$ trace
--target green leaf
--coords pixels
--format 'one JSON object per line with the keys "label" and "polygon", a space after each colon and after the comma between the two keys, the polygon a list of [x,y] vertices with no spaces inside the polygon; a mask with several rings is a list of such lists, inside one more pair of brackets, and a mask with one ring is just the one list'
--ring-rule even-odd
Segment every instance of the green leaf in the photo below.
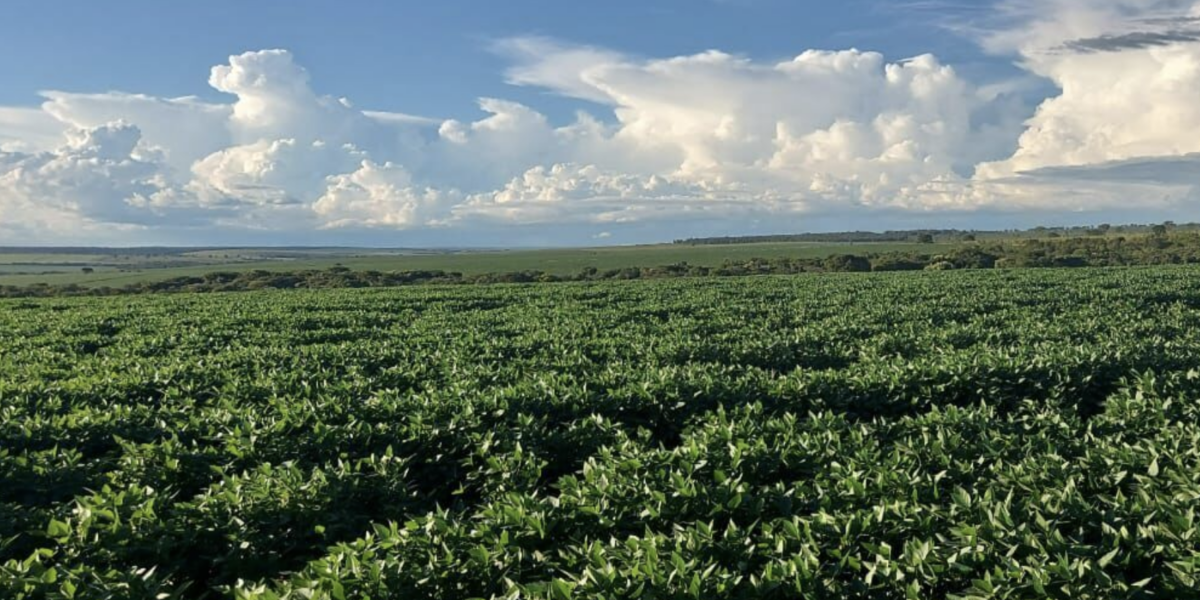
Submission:
{"label": "green leaf", "polygon": [[551,583],[551,591],[553,600],[570,600],[576,585],[570,582],[559,579],[554,579]]}
{"label": "green leaf", "polygon": [[743,496],[740,492],[728,500],[726,505],[728,509],[732,510],[737,508],[743,502]]}
{"label": "green leaf", "polygon": [[984,592],[990,594],[994,592],[994,587],[990,581],[983,579],[973,579],[972,582],[974,588]]}
{"label": "green leaf", "polygon": [[51,537],[57,539],[65,538],[69,536],[71,531],[69,524],[58,520],[52,519],[47,528],[47,534]]}
{"label": "green leaf", "polygon": [[956,505],[962,508],[969,508],[971,505],[971,496],[966,490],[960,487],[956,487],[952,493],[952,499]]}
{"label": "green leaf", "polygon": [[920,593],[920,585],[915,581],[909,583],[905,590],[906,594],[906,600],[922,600]]}

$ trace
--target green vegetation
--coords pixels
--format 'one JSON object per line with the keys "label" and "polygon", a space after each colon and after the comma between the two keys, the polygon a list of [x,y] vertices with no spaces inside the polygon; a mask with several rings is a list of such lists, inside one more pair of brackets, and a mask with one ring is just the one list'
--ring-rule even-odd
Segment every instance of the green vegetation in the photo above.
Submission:
{"label": "green vegetation", "polygon": [[538,272],[558,277],[574,277],[587,270],[649,269],[683,263],[693,266],[715,268],[757,260],[796,259],[822,259],[833,255],[940,254],[978,241],[993,244],[1027,241],[1084,238],[1131,239],[1157,235],[1194,235],[1200,233],[1200,224],[1165,223],[1158,225],[1101,225],[1093,227],[1038,227],[1027,230],[986,231],[941,230],[817,233],[677,240],[674,244],[530,250],[363,248],[239,248],[233,247],[179,248],[163,247],[107,248],[68,247],[42,248],[0,247],[0,286],[20,287],[34,285],[124,288],[175,279],[200,277],[213,272],[246,273],[256,271],[291,273],[345,267],[356,271],[461,273],[467,276]]}
{"label": "green vegetation", "polygon": [[[726,255],[733,249],[750,258],[728,259],[716,266],[680,262],[657,266],[638,266],[636,259],[671,256],[662,248],[649,253],[622,255],[616,248],[604,256],[604,262],[614,263],[621,255],[635,263],[603,270],[590,265],[575,272],[539,269],[498,272],[466,272],[438,270],[410,270],[404,271],[356,270],[342,264],[321,270],[280,271],[267,269],[196,272],[192,275],[137,281],[114,287],[110,282],[121,280],[121,276],[92,277],[91,284],[48,285],[43,283],[22,286],[0,285],[0,297],[35,297],[130,294],[160,292],[222,292],[264,289],[392,287],[425,284],[466,284],[586,281],[720,276],[774,275],[825,272],[844,272],[1158,265],[1200,263],[1200,234],[1162,234],[1134,237],[1094,237],[966,243],[941,247],[927,239],[899,250],[884,244],[870,246],[871,252],[859,254],[833,253],[835,249],[847,250],[854,247],[833,245],[770,245],[702,246],[699,255],[711,258]],[[544,262],[548,268],[577,264],[573,261]],[[786,256],[763,257],[756,254],[774,249]],[[680,247],[683,256],[696,251]]]}
{"label": "green vegetation", "polygon": [[[241,273],[264,271],[283,273],[344,267],[359,271],[443,271],[472,275],[535,271],[562,276],[575,274],[587,269],[608,270],[628,268],[648,268],[683,262],[698,266],[717,267],[728,261],[745,261],[758,258],[821,258],[835,254],[860,254],[954,249],[957,244],[877,243],[848,244],[832,243],[773,243],[698,247],[659,245],[567,249],[488,251],[430,252],[353,249],[297,249],[283,250],[241,249],[219,250],[178,250],[139,254],[95,254],[88,260],[78,260],[79,254],[67,261],[55,262],[56,254],[0,254],[0,286],[26,286],[40,284],[56,286],[77,285],[84,287],[120,287],[145,284],[187,277],[200,277],[216,271]],[[85,265],[97,269],[95,274],[85,274],[80,271]]]}
{"label": "green vegetation", "polygon": [[1124,269],[997,270],[581,283],[2,300],[0,306],[0,598],[466,599],[735,598],[1198,598],[1200,578],[1200,269],[1186,266]]}

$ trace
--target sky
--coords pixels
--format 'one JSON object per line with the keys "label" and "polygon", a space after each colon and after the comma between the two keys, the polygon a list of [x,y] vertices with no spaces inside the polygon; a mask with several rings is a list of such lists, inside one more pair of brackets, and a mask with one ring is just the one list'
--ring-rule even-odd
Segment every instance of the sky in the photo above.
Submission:
{"label": "sky", "polygon": [[992,229],[1041,225],[1197,220],[1200,160],[1200,1],[1176,0],[707,0],[443,2],[212,0],[208,2],[13,0],[0,23],[0,245],[231,245],[524,246],[641,243],[696,236],[939,227]]}

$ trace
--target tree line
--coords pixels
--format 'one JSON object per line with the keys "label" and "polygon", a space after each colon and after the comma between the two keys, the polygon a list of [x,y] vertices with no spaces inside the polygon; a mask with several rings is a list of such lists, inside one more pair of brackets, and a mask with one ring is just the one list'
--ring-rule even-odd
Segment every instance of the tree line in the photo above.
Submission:
{"label": "tree line", "polygon": [[990,230],[937,229],[891,230],[881,232],[859,231],[737,236],[702,237],[673,240],[674,245],[720,245],[799,242],[822,243],[924,243],[987,240],[994,241],[1038,238],[1093,237],[1113,235],[1159,235],[1171,232],[1200,232],[1200,224],[1194,223],[1179,224],[1170,221],[1160,224],[1139,224],[1053,227],[1041,226],[1028,229]]}
{"label": "tree line", "polygon": [[358,288],[440,284],[455,285],[622,280],[688,277],[723,277],[834,272],[871,272],[1009,268],[1057,268],[1189,264],[1200,264],[1200,233],[1189,232],[1159,233],[1134,237],[1116,236],[969,242],[944,252],[898,251],[805,258],[774,257],[727,261],[718,266],[691,265],[685,262],[652,267],[638,266],[610,269],[589,267],[572,274],[556,274],[535,269],[477,274],[432,270],[393,271],[355,270],[342,266],[323,269],[288,271],[217,271],[198,276],[188,276],[109,287],[89,287],[76,284],[56,285],[0,286],[0,297],[92,296],[184,292],[220,292],[279,289]]}

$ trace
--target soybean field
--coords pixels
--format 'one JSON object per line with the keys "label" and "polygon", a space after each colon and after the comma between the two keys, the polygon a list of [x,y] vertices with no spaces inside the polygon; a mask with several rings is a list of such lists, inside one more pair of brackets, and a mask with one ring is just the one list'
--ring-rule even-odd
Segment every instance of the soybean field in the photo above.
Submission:
{"label": "soybean field", "polygon": [[1200,267],[895,273],[197,294],[0,300],[0,598],[469,599],[779,599],[1200,598]]}

